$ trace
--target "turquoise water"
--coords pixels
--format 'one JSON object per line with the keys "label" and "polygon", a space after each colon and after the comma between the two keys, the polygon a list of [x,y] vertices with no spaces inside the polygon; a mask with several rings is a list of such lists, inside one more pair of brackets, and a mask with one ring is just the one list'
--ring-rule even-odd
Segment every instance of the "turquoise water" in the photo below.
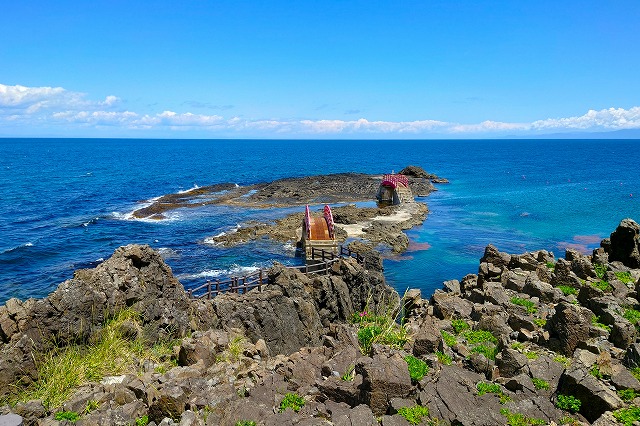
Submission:
{"label": "turquoise water", "polygon": [[379,141],[170,140],[0,139],[0,303],[11,297],[43,297],[72,275],[75,269],[95,266],[122,244],[145,243],[159,249],[182,282],[189,288],[211,278],[270,265],[275,260],[298,265],[292,247],[265,240],[234,248],[220,248],[205,242],[207,237],[229,231],[245,221],[272,219],[283,216],[292,209],[250,210],[216,206],[176,210],[163,222],[132,220],[129,214],[144,201],[164,194],[220,182],[247,184],[293,176],[352,171],[371,173],[396,171],[412,163],[452,181],[424,200],[432,211],[422,226],[408,232],[413,248],[402,256],[385,260],[386,277],[399,291],[416,286],[428,295],[444,281],[475,272],[484,247],[491,242],[508,253],[543,248],[562,256],[567,245],[589,252],[626,216],[640,221],[640,141],[587,140]]}

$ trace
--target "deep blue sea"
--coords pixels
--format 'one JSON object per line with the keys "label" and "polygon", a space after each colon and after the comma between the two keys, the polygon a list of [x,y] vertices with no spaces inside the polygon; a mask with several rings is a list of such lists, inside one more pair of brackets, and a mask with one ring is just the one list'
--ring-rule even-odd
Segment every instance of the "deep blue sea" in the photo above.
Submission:
{"label": "deep blue sea", "polygon": [[439,191],[421,200],[429,205],[431,213],[423,225],[408,232],[413,247],[403,255],[385,260],[386,279],[401,292],[410,287],[419,287],[427,297],[445,281],[476,272],[485,246],[490,243],[511,253],[544,248],[562,257],[567,246],[589,251],[613,231],[620,220],[628,216],[640,222],[640,141],[588,140],[312,141],[269,140],[117,140],[95,139],[0,139],[0,304],[10,298],[44,297],[73,274],[74,269],[92,267],[110,256],[116,247],[132,243],[146,243],[159,250],[186,288],[202,283],[207,279],[269,266],[273,260],[299,265],[292,246],[265,240],[234,248],[223,248],[206,243],[208,237],[228,231],[249,220],[268,220],[284,216],[293,209],[253,210],[216,206],[175,210],[166,221],[131,220],[130,213],[144,202],[161,195],[215,183],[232,182],[243,185],[285,177],[344,172],[385,173],[413,164],[451,180],[449,185],[437,185]]}

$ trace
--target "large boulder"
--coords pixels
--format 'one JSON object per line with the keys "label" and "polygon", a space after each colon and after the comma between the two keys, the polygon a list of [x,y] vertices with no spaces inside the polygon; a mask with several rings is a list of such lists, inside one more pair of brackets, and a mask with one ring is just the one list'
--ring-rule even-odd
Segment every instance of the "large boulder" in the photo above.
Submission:
{"label": "large boulder", "polygon": [[608,251],[609,261],[620,261],[626,266],[632,268],[640,268],[640,225],[631,219],[623,219],[610,237],[610,243],[603,247]]}
{"label": "large boulder", "polygon": [[389,357],[382,354],[376,354],[373,359],[369,358],[361,358],[356,365],[356,373],[363,375],[363,380],[361,397],[363,402],[370,406],[373,413],[379,416],[386,413],[391,399],[395,397],[404,398],[408,397],[411,393],[413,389],[406,361],[399,354],[395,354]]}
{"label": "large boulder", "polygon": [[577,347],[579,343],[584,342],[588,339],[590,334],[591,320],[593,313],[587,309],[572,304],[567,302],[561,302],[556,307],[555,313],[548,323],[549,328],[553,335],[558,340],[558,350],[564,354],[570,356]]}

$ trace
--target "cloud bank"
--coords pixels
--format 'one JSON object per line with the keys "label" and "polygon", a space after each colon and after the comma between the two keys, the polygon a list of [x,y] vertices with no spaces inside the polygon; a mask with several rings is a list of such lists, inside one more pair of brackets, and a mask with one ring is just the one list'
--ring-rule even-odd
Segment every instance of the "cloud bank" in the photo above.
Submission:
{"label": "cloud bank", "polygon": [[[308,119],[299,120],[285,119],[270,120],[179,112],[167,110],[153,114],[143,114],[123,109],[121,99],[113,94],[100,101],[89,100],[86,94],[67,90],[61,87],[28,87],[19,85],[11,86],[0,84],[0,130],[28,126],[38,129],[56,129],[64,136],[65,132],[83,130],[87,136],[100,136],[100,129],[110,129],[127,135],[143,137],[151,131],[159,132],[191,132],[212,137],[222,136],[299,137],[368,137],[382,136],[387,137],[486,137],[502,135],[533,136],[553,132],[586,131],[608,131],[628,129],[640,129],[640,107],[591,110],[580,116],[542,119],[528,123],[515,123],[495,121],[486,121],[479,123],[458,123],[426,119],[413,121],[372,121],[362,118],[355,120]],[[210,106],[186,101],[183,105],[195,107]],[[228,110],[231,106],[218,109]]]}

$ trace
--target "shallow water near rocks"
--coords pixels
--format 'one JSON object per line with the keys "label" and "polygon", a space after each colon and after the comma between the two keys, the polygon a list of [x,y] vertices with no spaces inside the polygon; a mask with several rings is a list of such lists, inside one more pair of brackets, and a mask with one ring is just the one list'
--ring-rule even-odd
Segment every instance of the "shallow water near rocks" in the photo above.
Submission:
{"label": "shallow water near rocks", "polygon": [[412,242],[408,252],[385,260],[385,276],[399,292],[418,287],[428,296],[447,279],[457,279],[476,271],[485,246],[490,243],[507,252],[547,249],[562,257],[567,246],[588,252],[613,231],[622,218],[631,217],[640,221],[640,141],[588,140],[328,141],[250,140],[234,141],[218,140],[0,139],[0,304],[10,298],[44,297],[79,268],[94,267],[122,244],[145,243],[159,250],[185,287],[195,286],[209,279],[267,267],[275,260],[298,265],[294,246],[262,240],[231,249],[206,243],[207,237],[234,230],[240,224],[253,220],[263,221],[282,217],[298,208],[265,210],[212,206],[179,209],[169,213],[167,221],[133,220],[130,213],[152,198],[190,188],[224,182],[248,184],[288,177],[342,172],[385,173],[413,164],[452,181],[447,185],[437,185],[439,191],[423,199],[432,211],[423,225],[407,232]]}

